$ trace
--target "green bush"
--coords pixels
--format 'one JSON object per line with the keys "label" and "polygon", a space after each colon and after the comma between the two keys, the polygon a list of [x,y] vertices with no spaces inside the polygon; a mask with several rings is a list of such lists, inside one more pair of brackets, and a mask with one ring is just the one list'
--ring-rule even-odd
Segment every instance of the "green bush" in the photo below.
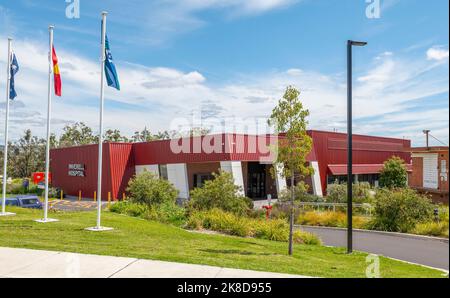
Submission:
{"label": "green bush", "polygon": [[[308,193],[308,185],[306,185],[303,181],[299,183],[294,187],[294,195],[295,201],[304,202],[324,202],[324,198]],[[281,192],[278,199],[282,202],[287,202],[291,201],[291,190],[292,189],[288,188]]]}
{"label": "green bush", "polygon": [[382,170],[380,174],[380,186],[390,188],[403,188],[407,187],[407,171],[405,163],[400,157],[395,156],[385,162]]}
{"label": "green bush", "polygon": [[[329,185],[327,189],[327,202],[339,203],[343,203],[347,202],[347,184],[345,183],[342,184],[336,183]],[[370,195],[371,187],[368,182],[358,182],[353,184],[352,188],[353,198],[353,203],[366,203],[371,201]]]}
{"label": "green bush", "polygon": [[289,226],[285,220],[279,219],[274,219],[270,220],[260,220],[254,227],[254,237],[264,239],[275,241],[288,241],[289,233]]}
{"label": "green bush", "polygon": [[188,203],[188,208],[195,210],[210,210],[215,208],[241,215],[248,213],[252,206],[252,201],[239,193],[242,189],[234,184],[234,180],[231,174],[226,172],[220,171],[220,174],[213,173],[214,179],[205,182],[204,186],[200,188],[196,188],[191,191],[191,197]]}
{"label": "green bush", "polygon": [[322,245],[322,242],[315,234],[307,232],[300,230],[295,230],[293,236],[293,241],[296,243],[304,244],[309,245],[318,245],[318,246]]}
{"label": "green bush", "polygon": [[[312,211],[301,214],[297,218],[296,223],[301,225],[318,226],[347,228],[347,214],[342,212],[334,212],[330,211],[320,212]],[[369,217],[357,216],[353,215],[353,228],[365,229],[369,221]]]}
{"label": "green bush", "polygon": [[[215,208],[208,211],[195,211],[191,213],[187,221],[186,227],[192,229],[200,230],[201,229],[206,229],[220,232],[232,235],[244,237],[252,237],[276,241],[288,241],[289,233],[289,227],[286,221],[281,219],[273,219],[269,220],[252,218],[241,216]],[[320,244],[320,240],[315,235],[303,232],[296,231],[294,235],[294,240],[298,243],[317,245]]]}
{"label": "green bush", "polygon": [[186,227],[193,229],[206,229],[243,237],[251,236],[251,229],[250,220],[244,217],[241,217],[229,212],[225,212],[220,209],[215,208],[208,211],[194,211],[190,216],[187,223]]}
{"label": "green bush", "polygon": [[133,203],[126,201],[118,202],[112,204],[109,208],[109,210],[116,213],[128,215],[128,216],[144,218],[144,219],[156,221],[164,223],[169,223],[177,226],[181,226],[185,224],[186,220],[186,213],[184,208],[180,207],[175,204],[169,203],[148,206],[144,204]]}
{"label": "green bush", "polygon": [[141,204],[132,203],[127,201],[120,201],[122,202],[117,202],[113,204],[109,207],[109,210],[116,213],[123,214],[134,217],[142,217],[142,219],[147,212],[148,212],[149,208],[147,205]]}
{"label": "green bush", "polygon": [[396,232],[406,232],[412,230],[418,223],[422,223],[431,220],[432,218],[434,207],[428,198],[419,194],[415,191],[411,189],[398,189],[392,190],[386,189],[382,189],[377,192],[375,199],[374,218],[370,225],[372,229]]}
{"label": "green bush", "polygon": [[[276,202],[278,203],[274,204],[271,213],[271,218],[276,219],[281,219],[288,220],[290,216],[290,212],[291,208],[290,203]],[[297,207],[294,206],[294,218],[296,218],[300,215],[301,211],[301,209]]]}
{"label": "green bush", "polygon": [[[27,191],[25,188],[22,184],[22,179],[14,179],[11,184],[7,184],[7,193],[18,195],[33,194],[37,194],[35,195],[41,196],[44,190],[39,188],[35,184],[31,183],[30,183]],[[2,186],[0,182],[0,187]]]}
{"label": "green bush", "polygon": [[130,180],[127,190],[130,196],[130,200],[134,203],[138,203],[148,205],[148,206],[166,203],[175,203],[178,195],[178,191],[176,189],[171,183],[164,179],[160,179],[156,176],[150,172],[144,171],[144,172],[136,176]]}
{"label": "green bush", "polygon": [[413,228],[410,232],[414,234],[431,236],[442,237],[449,237],[449,222],[433,222],[429,221],[431,222],[421,223],[417,224],[414,229]]}
{"label": "green bush", "polygon": [[185,208],[180,207],[175,204],[171,203],[166,203],[158,205],[154,205],[149,208],[144,215],[145,219],[157,221],[159,222],[172,224],[178,226],[183,226],[186,221],[186,212]]}

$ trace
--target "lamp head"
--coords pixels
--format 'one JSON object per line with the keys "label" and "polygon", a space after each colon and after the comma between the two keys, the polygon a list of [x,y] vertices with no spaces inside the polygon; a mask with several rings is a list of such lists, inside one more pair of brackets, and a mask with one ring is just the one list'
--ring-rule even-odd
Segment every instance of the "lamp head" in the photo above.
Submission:
{"label": "lamp head", "polygon": [[367,44],[367,42],[355,41],[349,40],[349,44],[353,46],[366,46]]}

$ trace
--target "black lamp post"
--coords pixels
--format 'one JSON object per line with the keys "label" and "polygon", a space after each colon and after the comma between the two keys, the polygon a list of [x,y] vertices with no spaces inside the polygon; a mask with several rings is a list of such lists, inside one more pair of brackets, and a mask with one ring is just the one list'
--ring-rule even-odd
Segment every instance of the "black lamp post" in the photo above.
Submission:
{"label": "black lamp post", "polygon": [[347,235],[347,252],[351,254],[353,250],[352,219],[352,186],[353,182],[352,163],[353,165],[352,156],[352,46],[363,46],[367,45],[367,42],[363,42],[348,40],[347,49],[347,67],[348,71],[347,76],[347,130],[348,137],[347,148],[348,155],[347,172],[347,219],[348,224]]}

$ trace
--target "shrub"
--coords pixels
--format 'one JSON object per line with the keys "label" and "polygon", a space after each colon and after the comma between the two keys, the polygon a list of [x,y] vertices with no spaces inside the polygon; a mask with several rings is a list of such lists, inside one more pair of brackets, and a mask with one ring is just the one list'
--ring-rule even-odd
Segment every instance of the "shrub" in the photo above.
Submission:
{"label": "shrub", "polygon": [[415,228],[410,231],[411,233],[420,235],[424,235],[440,237],[449,237],[449,223],[447,222],[429,222],[425,223],[420,223],[415,226]]}
{"label": "shrub", "polygon": [[251,236],[251,226],[249,223],[250,220],[244,217],[240,217],[232,213],[226,212],[216,208],[208,211],[196,211],[191,214],[188,220],[187,225],[188,228],[197,229],[202,228],[216,231],[221,232],[228,234],[233,235],[244,237]]}
{"label": "shrub", "polygon": [[171,203],[162,203],[164,204],[154,205],[149,208],[144,215],[144,219],[152,220],[164,223],[169,223],[177,226],[181,226],[185,224],[186,220],[186,211],[184,208],[180,207],[175,204]]}
{"label": "shrub", "polygon": [[196,188],[191,191],[191,198],[188,203],[189,209],[200,210],[210,210],[215,208],[241,215],[246,214],[252,207],[252,201],[244,196],[240,194],[241,190],[242,189],[234,184],[234,180],[231,174],[226,172],[220,171],[220,174],[213,173],[214,179],[205,182],[204,186],[200,188]]}
{"label": "shrub", "polygon": [[407,187],[407,171],[404,160],[399,157],[395,156],[385,162],[382,170],[380,174],[380,186],[390,188],[403,188]]}
{"label": "shrub", "polygon": [[128,186],[127,191],[130,195],[130,200],[135,203],[145,204],[149,206],[157,204],[168,203],[175,203],[178,195],[178,191],[176,189],[171,183],[164,179],[160,179],[153,174],[149,172],[145,171],[131,179]]}
{"label": "shrub", "polygon": [[148,212],[149,208],[147,205],[128,202],[122,202],[117,202],[113,204],[109,207],[109,210],[116,213],[123,214],[130,216],[137,217],[144,217],[144,215]]}
{"label": "shrub", "polygon": [[293,241],[296,243],[304,244],[309,245],[322,245],[322,242],[315,234],[307,232],[300,230],[295,230],[293,236]]}
{"label": "shrub", "polygon": [[[300,215],[297,219],[297,223],[301,225],[319,226],[332,227],[339,227],[343,228],[347,227],[347,214],[342,212],[334,212],[329,211],[325,212],[307,212]],[[361,229],[366,227],[369,220],[368,218],[360,216],[353,216],[353,227],[356,228],[361,228]]]}
{"label": "shrub", "polygon": [[[288,220],[290,216],[290,209],[291,207],[289,203],[277,202],[277,203],[273,205],[273,208],[271,212],[271,218],[276,219],[281,219]],[[301,212],[299,208],[295,208],[294,211],[294,218],[296,218],[300,215],[300,211]]]}
{"label": "shrub", "polygon": [[[327,201],[335,203],[343,203],[347,202],[347,184],[345,183],[342,184],[336,183],[329,185],[327,189]],[[370,195],[371,187],[368,182],[358,182],[353,184],[352,188],[353,198],[353,203],[364,203],[370,201],[371,193]]]}
{"label": "shrub", "polygon": [[185,209],[174,204],[170,203],[149,206],[147,205],[130,202],[126,201],[124,202],[117,202],[113,204],[109,207],[109,210],[116,213],[123,214],[134,217],[138,217],[143,218],[148,220],[152,220],[164,223],[168,223],[173,224],[179,226],[184,225],[186,218],[186,214]]}
{"label": "shrub", "polygon": [[[324,198],[311,194],[308,193],[308,185],[306,185],[303,181],[299,183],[294,187],[294,193],[295,201],[304,202],[324,202]],[[287,188],[280,193],[279,197],[279,201],[284,202],[292,201],[291,200],[291,189]]]}
{"label": "shrub", "polygon": [[416,224],[428,221],[428,220],[432,219],[433,210],[433,206],[428,198],[419,194],[415,191],[411,189],[399,189],[395,190],[383,189],[378,191],[375,198],[374,217],[375,217],[371,225],[373,229],[396,232],[406,232],[414,228]]}
{"label": "shrub", "polygon": [[289,233],[289,226],[285,220],[279,219],[273,219],[271,220],[262,220],[258,221],[254,228],[254,237],[264,239],[275,241],[288,241]]}
{"label": "shrub", "polygon": [[[231,235],[234,235],[244,237],[252,237],[276,241],[288,241],[289,233],[289,226],[285,220],[277,219],[268,220],[264,219],[255,219],[241,216],[215,208],[208,211],[195,211],[191,213],[187,221],[186,227],[192,229],[207,229],[217,231]],[[294,239],[297,243],[312,244],[320,244],[320,240],[315,235],[303,232],[296,232],[294,235]]]}
{"label": "shrub", "polygon": [[439,206],[438,211],[439,209],[439,221],[443,221],[448,223],[449,221],[449,207],[447,206]]}

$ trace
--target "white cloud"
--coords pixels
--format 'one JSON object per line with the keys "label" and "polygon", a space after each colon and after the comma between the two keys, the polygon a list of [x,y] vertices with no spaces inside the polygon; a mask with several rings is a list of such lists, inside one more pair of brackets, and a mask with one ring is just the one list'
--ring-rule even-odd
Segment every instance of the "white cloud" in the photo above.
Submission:
{"label": "white cloud", "polygon": [[[165,0],[167,1],[148,2],[142,5],[146,7],[140,7],[136,13],[136,7],[123,7],[122,2],[118,2],[116,6],[111,8],[111,12],[116,16],[114,21],[121,22],[122,26],[146,27],[139,36],[127,38],[133,42],[132,38],[155,45],[163,44],[175,36],[198,29],[208,24],[207,21],[201,14],[207,11],[213,11],[218,12],[224,19],[250,17],[268,13],[274,10],[285,8],[302,1],[300,0],[185,0],[181,1],[177,0]],[[129,15],[133,15],[133,20],[130,20]]]}
{"label": "white cloud", "polygon": [[435,60],[440,61],[445,60],[449,58],[449,50],[442,47],[435,46],[427,50],[427,59],[430,60]]}
{"label": "white cloud", "polygon": [[[301,89],[302,100],[311,113],[310,128],[345,131],[346,125],[346,77],[340,74],[327,75],[309,70],[291,69],[260,74],[242,74],[223,84],[209,84],[206,77],[198,71],[185,72],[168,67],[151,67],[120,62],[118,69],[122,88],[120,92],[106,88],[105,128],[117,128],[129,135],[146,126],[153,131],[169,129],[172,120],[178,117],[190,118],[193,113],[201,113],[212,122],[218,123],[227,117],[239,125],[247,119],[266,119],[289,83]],[[420,141],[422,128],[431,128],[436,137],[448,142],[448,107],[448,70],[445,64],[424,60],[412,60],[389,53],[384,53],[376,57],[356,79],[354,90],[354,104],[355,132],[390,136],[407,137]],[[17,75],[16,86],[19,96],[11,105],[11,138],[17,138],[25,128],[30,128],[38,135],[43,136],[45,132],[47,93],[47,62],[46,45],[27,40],[18,40],[14,43],[21,70]],[[61,66],[63,85],[63,98],[54,98],[52,131],[59,133],[65,123],[83,121],[95,129],[98,124],[99,65],[95,60],[78,56],[62,48],[57,49]],[[423,102],[431,104],[436,95],[442,99],[440,106],[420,109]],[[0,69],[4,69],[5,48],[0,46]],[[0,90],[4,90],[4,82],[0,79]],[[447,97],[447,105],[441,105]],[[5,112],[0,104],[0,112]]]}

